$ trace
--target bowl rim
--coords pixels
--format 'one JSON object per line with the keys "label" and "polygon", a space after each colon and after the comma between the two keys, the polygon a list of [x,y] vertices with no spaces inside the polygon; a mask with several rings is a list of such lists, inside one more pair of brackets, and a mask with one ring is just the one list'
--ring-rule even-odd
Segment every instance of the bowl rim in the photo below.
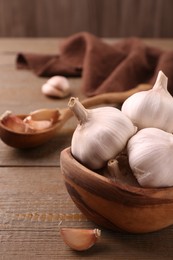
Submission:
{"label": "bowl rim", "polygon": [[80,168],[80,171],[83,171],[88,178],[96,179],[103,183],[103,182],[108,184],[106,185],[110,185],[113,187],[133,195],[137,195],[148,198],[159,199],[163,199],[168,200],[168,204],[170,201],[173,202],[173,187],[150,188],[133,186],[129,184],[120,182],[115,182],[110,179],[106,178],[108,177],[103,176],[96,172],[90,169],[83,165],[75,158],[74,157],[71,152],[71,147],[68,147],[61,151],[60,158],[60,166],[63,168],[61,160],[62,161],[63,156],[67,155],[66,157],[66,161],[70,163],[70,162],[74,162],[72,163],[75,164],[76,168]]}

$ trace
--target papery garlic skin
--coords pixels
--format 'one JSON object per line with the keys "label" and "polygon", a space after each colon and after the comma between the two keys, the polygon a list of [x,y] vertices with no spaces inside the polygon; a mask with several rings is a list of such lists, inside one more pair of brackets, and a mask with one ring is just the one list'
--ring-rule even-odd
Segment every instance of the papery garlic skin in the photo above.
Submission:
{"label": "papery garlic skin", "polygon": [[129,138],[134,135],[137,129],[127,117],[119,110],[113,107],[103,107],[91,109],[85,109],[82,105],[77,98],[71,98],[69,102],[69,106],[75,114],[79,121],[79,123],[73,134],[71,144],[71,151],[74,157],[79,161],[86,166],[91,169],[97,169],[102,168],[109,159],[113,158],[124,149]]}
{"label": "papery garlic skin", "polygon": [[173,161],[172,157],[173,151],[173,135],[162,130],[155,128],[146,128],[141,130],[130,139],[127,145],[127,150],[129,158],[129,163],[132,170],[137,180],[141,186],[146,187],[156,187],[154,188],[163,187],[168,187],[173,186]]}
{"label": "papery garlic skin", "polygon": [[68,79],[62,76],[54,76],[50,78],[46,83],[42,85],[42,93],[48,96],[56,97],[60,98],[64,98],[68,96],[69,95],[71,91],[70,86]]}
{"label": "papery garlic skin", "polygon": [[167,78],[162,71],[160,71],[157,78],[156,82],[152,89],[147,91],[142,91],[134,94],[127,99],[123,103],[121,111],[132,120],[133,123],[140,129],[148,127],[155,127],[166,131],[172,133],[173,131],[173,122],[172,118],[173,110],[173,98],[170,94],[167,89],[167,83],[168,79]]}

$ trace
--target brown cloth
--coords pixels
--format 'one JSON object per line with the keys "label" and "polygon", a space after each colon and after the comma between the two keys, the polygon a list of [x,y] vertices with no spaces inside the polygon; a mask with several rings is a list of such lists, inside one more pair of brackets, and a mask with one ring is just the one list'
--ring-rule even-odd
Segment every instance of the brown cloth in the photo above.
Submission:
{"label": "brown cloth", "polygon": [[149,83],[153,84],[156,79],[159,70],[162,70],[168,78],[168,89],[171,94],[173,94],[173,51],[166,51],[146,45],[138,38],[127,38],[120,40],[113,44],[109,44],[97,37],[87,32],[82,32],[71,36],[65,40],[60,49],[60,54],[55,55],[51,55],[27,53],[19,53],[16,60],[17,68],[22,69],[30,69],[39,76],[48,77],[55,75],[62,75],[68,77],[77,77],[82,76],[82,89],[84,94],[91,96],[107,92],[123,91],[134,87],[141,83]]}

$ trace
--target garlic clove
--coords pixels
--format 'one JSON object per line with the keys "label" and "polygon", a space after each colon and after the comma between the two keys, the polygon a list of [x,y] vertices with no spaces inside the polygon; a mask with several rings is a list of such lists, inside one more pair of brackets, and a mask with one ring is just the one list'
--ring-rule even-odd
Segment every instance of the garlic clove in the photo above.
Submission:
{"label": "garlic clove", "polygon": [[61,228],[60,231],[61,236],[66,244],[71,248],[78,251],[82,251],[86,250],[90,248],[97,242],[101,235],[101,230],[97,229],[85,229],[67,228]]}
{"label": "garlic clove", "polygon": [[39,109],[41,110],[36,110],[32,112],[26,117],[23,119],[15,115],[13,115],[11,111],[6,111],[1,117],[1,123],[9,129],[16,132],[21,133],[32,133],[37,131],[41,131],[45,129],[49,128],[54,124],[58,122],[60,117],[60,113],[58,110],[54,109]]}
{"label": "garlic clove", "polygon": [[122,106],[121,110],[125,115],[129,117],[134,124],[140,129],[145,128],[152,127],[161,129],[171,133],[173,132],[173,122],[172,118],[173,110],[173,99],[167,89],[167,83],[168,79],[161,70],[158,75],[157,79],[152,89],[147,91],[142,91],[134,94],[125,100]]}
{"label": "garlic clove", "polygon": [[141,130],[129,140],[127,147],[129,162],[131,168],[139,184],[143,187],[153,187],[157,188],[162,187],[168,187],[173,186],[173,173],[172,175],[173,163],[172,157],[173,151],[173,135],[162,130],[155,128],[146,128]]}
{"label": "garlic clove", "polygon": [[16,132],[24,133],[28,132],[32,132],[32,130],[25,122],[24,123],[22,119],[14,115],[13,115],[11,111],[6,111],[1,117],[1,123],[9,129]]}
{"label": "garlic clove", "polygon": [[65,97],[69,96],[71,91],[70,86],[68,79],[62,76],[53,76],[55,77],[51,77],[44,85],[43,83],[42,89],[42,93],[48,96],[61,98],[65,98]]}
{"label": "garlic clove", "polygon": [[91,109],[87,109],[82,105],[78,99],[72,97],[69,101],[68,107],[73,111],[79,122],[73,134],[71,144],[71,151],[74,157],[84,165],[91,169],[99,169],[105,166],[105,165],[109,159],[114,158],[124,149],[129,138],[135,133],[137,129],[127,117],[119,110],[113,107],[102,107]]}
{"label": "garlic clove", "polygon": [[57,123],[59,120],[61,115],[58,109],[38,109],[40,110],[36,110],[30,113],[29,116],[32,120],[37,121],[47,120],[50,121],[50,119],[52,123]]}
{"label": "garlic clove", "polygon": [[38,121],[32,120],[32,118],[33,117],[29,116],[27,117],[22,121],[25,123],[28,125],[29,125],[29,127],[36,131],[40,131],[51,127],[52,125],[52,121],[48,120],[42,120]]}

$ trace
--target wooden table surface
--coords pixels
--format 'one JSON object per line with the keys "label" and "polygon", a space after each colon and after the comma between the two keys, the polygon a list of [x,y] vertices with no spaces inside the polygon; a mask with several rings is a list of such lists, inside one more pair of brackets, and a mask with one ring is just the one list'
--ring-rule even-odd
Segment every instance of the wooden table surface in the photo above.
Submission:
{"label": "wooden table surface", "polygon": [[[173,226],[160,231],[148,234],[138,235],[114,232],[101,228],[102,232],[102,237],[99,243],[89,250],[84,252],[77,252],[73,251],[64,244],[60,236],[59,231],[59,227],[70,227],[93,228],[97,226],[86,219],[73,203],[66,190],[60,169],[59,156],[62,149],[70,146],[71,135],[76,123],[75,119],[71,119],[54,139],[42,146],[34,149],[26,150],[19,150],[8,146],[0,141],[0,251],[0,259],[10,260],[45,259],[45,260],[60,259],[64,260],[69,259],[121,259],[126,260],[133,259],[137,260],[150,259],[173,259]],[[47,79],[36,77],[31,71],[19,70],[15,69],[15,63],[16,53],[20,51],[31,51],[37,53],[57,53],[59,50],[59,45],[63,39],[20,39],[0,39],[0,115],[7,110],[11,110],[15,113],[27,113],[40,108],[53,108],[58,107],[63,108],[67,106],[68,98],[63,100],[51,99],[44,96],[41,92],[41,86]],[[173,40],[152,40],[146,39],[145,42],[154,46],[161,47],[167,49],[173,49]],[[80,87],[81,79],[70,79],[73,96],[79,96],[82,100],[83,96],[80,91]],[[111,43],[115,40],[107,40]]]}

